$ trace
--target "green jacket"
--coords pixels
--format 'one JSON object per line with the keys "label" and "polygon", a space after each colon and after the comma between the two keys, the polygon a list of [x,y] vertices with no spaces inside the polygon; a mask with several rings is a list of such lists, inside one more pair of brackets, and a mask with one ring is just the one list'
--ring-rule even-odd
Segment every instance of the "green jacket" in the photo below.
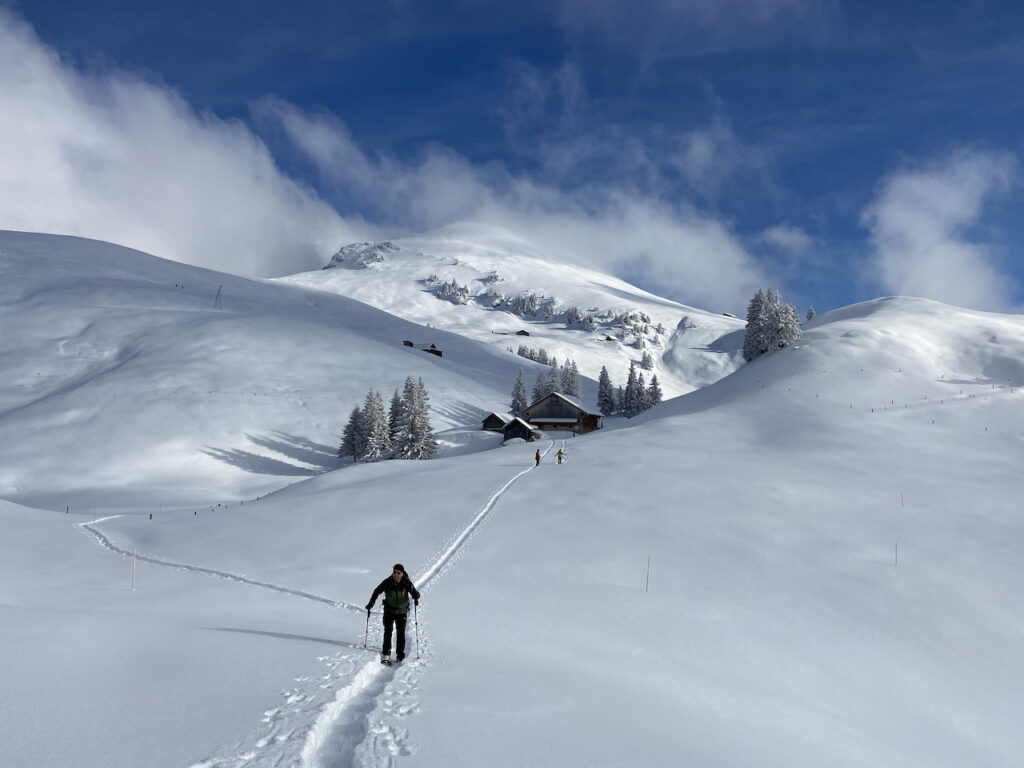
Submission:
{"label": "green jacket", "polygon": [[409,604],[409,594],[417,603],[421,596],[406,573],[400,582],[395,582],[394,577],[387,577],[376,587],[366,608],[370,611],[378,598],[383,593],[383,605],[385,613],[394,615],[403,616],[407,615]]}

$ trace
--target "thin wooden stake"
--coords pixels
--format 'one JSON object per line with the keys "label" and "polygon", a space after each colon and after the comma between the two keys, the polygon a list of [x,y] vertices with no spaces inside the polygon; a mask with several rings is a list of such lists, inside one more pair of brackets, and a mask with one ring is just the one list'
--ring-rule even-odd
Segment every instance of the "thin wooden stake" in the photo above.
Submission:
{"label": "thin wooden stake", "polygon": [[647,575],[645,587],[645,593],[649,592],[649,581],[650,573],[651,557],[649,554],[647,565]]}
{"label": "thin wooden stake", "polygon": [[131,587],[132,591],[134,591],[134,586],[136,566],[136,549],[138,548],[133,548],[132,574],[132,578]]}

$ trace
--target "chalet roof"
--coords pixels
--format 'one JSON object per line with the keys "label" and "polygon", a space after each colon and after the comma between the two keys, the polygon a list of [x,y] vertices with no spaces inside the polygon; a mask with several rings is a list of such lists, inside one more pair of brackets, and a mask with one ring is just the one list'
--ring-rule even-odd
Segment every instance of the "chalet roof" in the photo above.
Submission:
{"label": "chalet roof", "polygon": [[517,422],[530,431],[535,431],[536,427],[519,417],[512,417],[507,424],[506,422],[505,429],[513,423]]}
{"label": "chalet roof", "polygon": [[482,420],[486,420],[492,416],[494,416],[500,419],[505,423],[507,423],[512,420],[513,420],[513,416],[509,413],[505,412],[491,412]]}
{"label": "chalet roof", "polygon": [[578,399],[560,393],[556,392],[539,399],[525,409],[528,411],[547,399],[552,397],[560,399],[581,412],[586,415],[603,416],[600,412],[596,411],[590,409]]}

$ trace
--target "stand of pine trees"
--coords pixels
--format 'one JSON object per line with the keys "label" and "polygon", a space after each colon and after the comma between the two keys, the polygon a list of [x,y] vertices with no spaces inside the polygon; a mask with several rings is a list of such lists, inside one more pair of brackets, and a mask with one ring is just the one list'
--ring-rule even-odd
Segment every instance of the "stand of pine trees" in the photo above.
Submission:
{"label": "stand of pine trees", "polygon": [[[582,392],[577,365],[573,360],[569,359],[560,366],[556,358],[552,357],[550,361],[550,371],[539,371],[532,393],[532,402],[535,402],[552,393],[557,392],[575,398],[582,398]],[[513,389],[512,406],[513,415],[522,415],[516,412],[517,397]],[[526,405],[521,406],[525,409]]]}
{"label": "stand of pine trees", "polygon": [[800,339],[802,335],[799,319],[795,307],[782,303],[781,296],[778,292],[770,289],[766,292],[759,289],[748,305],[747,322],[743,348],[743,358],[748,362],[769,352],[791,345]]}
{"label": "stand of pine trees", "polygon": [[636,363],[631,363],[625,387],[614,388],[606,368],[603,366],[599,376],[597,406],[601,413],[607,416],[616,414],[631,417],[643,412],[662,401],[663,395],[656,373],[652,377],[649,385],[642,374],[637,372]]}
{"label": "stand of pine trees", "polygon": [[406,379],[401,396],[395,391],[390,404],[390,410],[386,412],[380,393],[371,388],[367,394],[362,407],[357,406],[352,411],[346,424],[338,453],[339,457],[351,456],[356,461],[375,461],[388,458],[409,459],[428,459],[435,456],[437,445],[429,419],[429,398],[422,381],[410,377]]}

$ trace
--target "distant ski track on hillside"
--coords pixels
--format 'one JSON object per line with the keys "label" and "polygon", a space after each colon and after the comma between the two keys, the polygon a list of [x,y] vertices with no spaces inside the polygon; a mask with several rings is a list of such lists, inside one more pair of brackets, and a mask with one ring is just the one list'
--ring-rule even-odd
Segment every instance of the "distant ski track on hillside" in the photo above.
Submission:
{"label": "distant ski track on hillside", "polygon": [[[376,660],[376,642],[372,647],[375,659],[364,663],[365,652],[343,653],[321,658],[330,670],[318,680],[296,678],[301,687],[285,692],[286,706],[264,712],[265,733],[253,742],[226,747],[222,756],[213,756],[195,764],[191,768],[259,768],[284,765],[299,765],[305,768],[348,768],[352,766],[392,765],[398,757],[413,754],[406,729],[384,722],[403,718],[418,709],[418,703],[410,698],[418,684],[418,675],[430,653],[430,638],[420,638],[426,653],[420,654],[420,642],[410,638],[409,645],[417,649],[417,658],[395,668],[382,665]],[[112,553],[154,564],[258,587],[363,614],[363,606],[206,567],[176,562],[132,552],[118,546],[94,526],[122,515],[114,515],[78,525],[94,537],[101,546]],[[515,474],[492,495],[472,519],[416,578],[416,583],[424,590],[451,567],[456,557],[515,482],[537,467],[533,465]],[[550,440],[541,453],[546,458],[555,443]],[[330,691],[335,691],[333,698],[326,698]],[[417,631],[410,625],[409,633]]]}
{"label": "distant ski track on hillside", "polygon": [[203,574],[226,580],[258,587],[302,598],[337,608],[361,613],[365,610],[362,606],[341,601],[337,601],[308,592],[280,585],[259,581],[240,575],[205,567],[166,560],[132,552],[117,546],[106,536],[94,527],[94,524],[121,516],[113,516],[97,520],[92,523],[81,523],[80,527],[94,536],[104,548],[116,554],[165,567]]}

